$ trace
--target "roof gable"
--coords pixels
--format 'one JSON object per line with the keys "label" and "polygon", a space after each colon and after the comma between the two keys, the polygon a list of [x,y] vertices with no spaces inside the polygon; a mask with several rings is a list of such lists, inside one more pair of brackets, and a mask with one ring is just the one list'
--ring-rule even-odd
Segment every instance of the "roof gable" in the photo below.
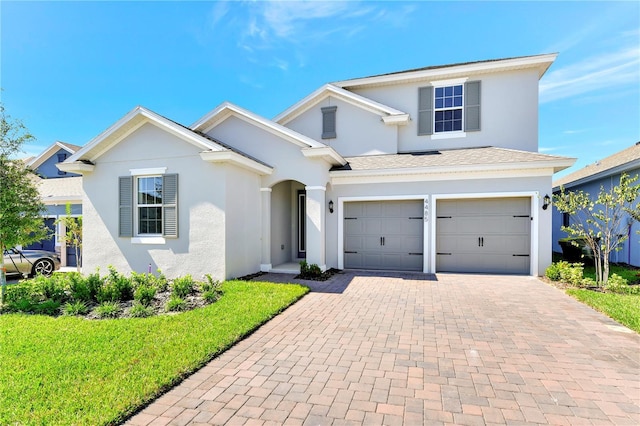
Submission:
{"label": "roof gable", "polygon": [[289,108],[274,118],[275,122],[285,125],[297,117],[310,109],[328,97],[333,96],[357,107],[367,110],[384,118],[388,117],[393,119],[394,124],[400,124],[403,120],[408,120],[409,116],[406,112],[401,111],[331,84],[326,84]]}
{"label": "roof gable", "polygon": [[78,151],[81,147],[71,144],[59,141],[57,141],[45,149],[42,153],[34,158],[32,158],[27,162],[27,166],[34,170],[36,169],[46,161],[54,155],[61,149],[66,150],[69,154],[73,154]]}
{"label": "roof gable", "polygon": [[344,88],[351,89],[421,81],[462,77],[474,74],[530,69],[536,69],[540,79],[558,56],[554,54],[548,54],[501,59],[497,59],[462,63],[447,65],[433,66],[354,79],[345,80],[332,83],[333,85]]}
{"label": "roof gable", "polygon": [[630,147],[609,156],[559,179],[553,183],[554,188],[561,186],[569,187],[612,175],[625,172],[633,169],[640,168],[640,142],[638,142]]}

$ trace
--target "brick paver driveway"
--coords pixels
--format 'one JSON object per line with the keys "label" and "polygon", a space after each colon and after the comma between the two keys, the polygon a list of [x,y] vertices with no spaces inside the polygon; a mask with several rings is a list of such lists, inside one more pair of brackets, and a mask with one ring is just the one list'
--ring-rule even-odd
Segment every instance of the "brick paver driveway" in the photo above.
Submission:
{"label": "brick paver driveway", "polygon": [[[312,283],[314,291],[129,420],[129,425],[190,424],[442,424],[640,424],[640,336],[534,278],[522,277],[457,275],[365,274],[345,273],[326,283]],[[291,276],[268,275],[261,278],[291,280]]]}

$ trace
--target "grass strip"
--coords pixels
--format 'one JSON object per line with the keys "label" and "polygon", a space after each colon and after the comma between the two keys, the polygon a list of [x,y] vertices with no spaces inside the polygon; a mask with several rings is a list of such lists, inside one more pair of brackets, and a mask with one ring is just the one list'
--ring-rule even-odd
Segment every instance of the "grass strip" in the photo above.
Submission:
{"label": "grass strip", "polygon": [[224,297],[212,305],[184,313],[152,317],[94,321],[77,318],[14,314],[0,315],[0,424],[67,424],[81,425],[116,424],[171,387],[306,294],[308,289],[298,285],[287,285],[259,282],[230,281],[223,284]]}
{"label": "grass strip", "polygon": [[582,289],[569,289],[565,292],[580,301],[605,314],[611,318],[633,330],[640,333],[640,295],[628,295],[609,293],[603,293]]}

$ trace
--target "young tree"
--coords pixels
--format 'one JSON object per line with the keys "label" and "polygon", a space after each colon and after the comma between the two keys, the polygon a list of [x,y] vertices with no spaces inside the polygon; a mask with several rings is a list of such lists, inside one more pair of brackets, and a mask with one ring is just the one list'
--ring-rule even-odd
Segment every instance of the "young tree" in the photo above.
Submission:
{"label": "young tree", "polygon": [[609,257],[610,253],[621,249],[621,245],[627,238],[627,232],[622,231],[624,213],[629,213],[632,220],[639,218],[640,205],[638,201],[640,194],[640,185],[635,184],[638,179],[638,175],[631,178],[626,174],[622,174],[619,185],[612,187],[608,192],[601,186],[600,191],[596,199],[592,199],[589,193],[581,191],[566,191],[562,186],[559,194],[554,195],[554,205],[560,211],[571,215],[572,220],[569,226],[562,226],[562,230],[566,232],[571,236],[584,240],[587,246],[593,251],[596,271],[596,281],[600,287],[607,283],[609,275]]}
{"label": "young tree", "polygon": [[[20,120],[15,120],[5,113],[4,105],[0,102],[0,248],[1,252],[16,245],[24,245],[46,238],[48,231],[41,216],[44,209],[36,184],[36,177],[23,161],[14,158],[22,151],[23,145],[35,139]],[[0,262],[0,288],[3,297],[6,284],[6,269],[3,256]]]}
{"label": "young tree", "polygon": [[77,267],[77,271],[80,272],[81,268],[81,258],[82,236],[82,216],[74,217],[71,214],[71,204],[67,203],[65,208],[66,216],[59,218],[56,222],[64,225],[66,230],[64,234],[59,235],[60,241],[65,241],[65,244],[73,246],[75,250]]}

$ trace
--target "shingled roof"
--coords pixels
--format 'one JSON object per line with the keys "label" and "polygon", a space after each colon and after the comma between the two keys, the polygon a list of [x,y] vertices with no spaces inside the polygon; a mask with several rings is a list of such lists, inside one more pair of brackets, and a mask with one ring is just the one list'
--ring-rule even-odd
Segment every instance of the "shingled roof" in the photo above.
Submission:
{"label": "shingled roof", "polygon": [[[552,162],[566,162],[571,163],[574,159],[532,152],[493,147],[479,147],[475,148],[429,151],[417,153],[407,153],[351,157],[346,157],[347,165],[340,167],[334,167],[331,171],[373,171],[407,169],[453,167],[499,165],[528,164],[532,165],[539,163],[542,167]],[[571,164],[558,167],[563,170]]]}
{"label": "shingled roof", "polygon": [[637,142],[630,147],[598,161],[559,179],[553,183],[554,188],[562,186],[569,187],[582,182],[591,180],[636,168],[640,168],[640,142]]}

